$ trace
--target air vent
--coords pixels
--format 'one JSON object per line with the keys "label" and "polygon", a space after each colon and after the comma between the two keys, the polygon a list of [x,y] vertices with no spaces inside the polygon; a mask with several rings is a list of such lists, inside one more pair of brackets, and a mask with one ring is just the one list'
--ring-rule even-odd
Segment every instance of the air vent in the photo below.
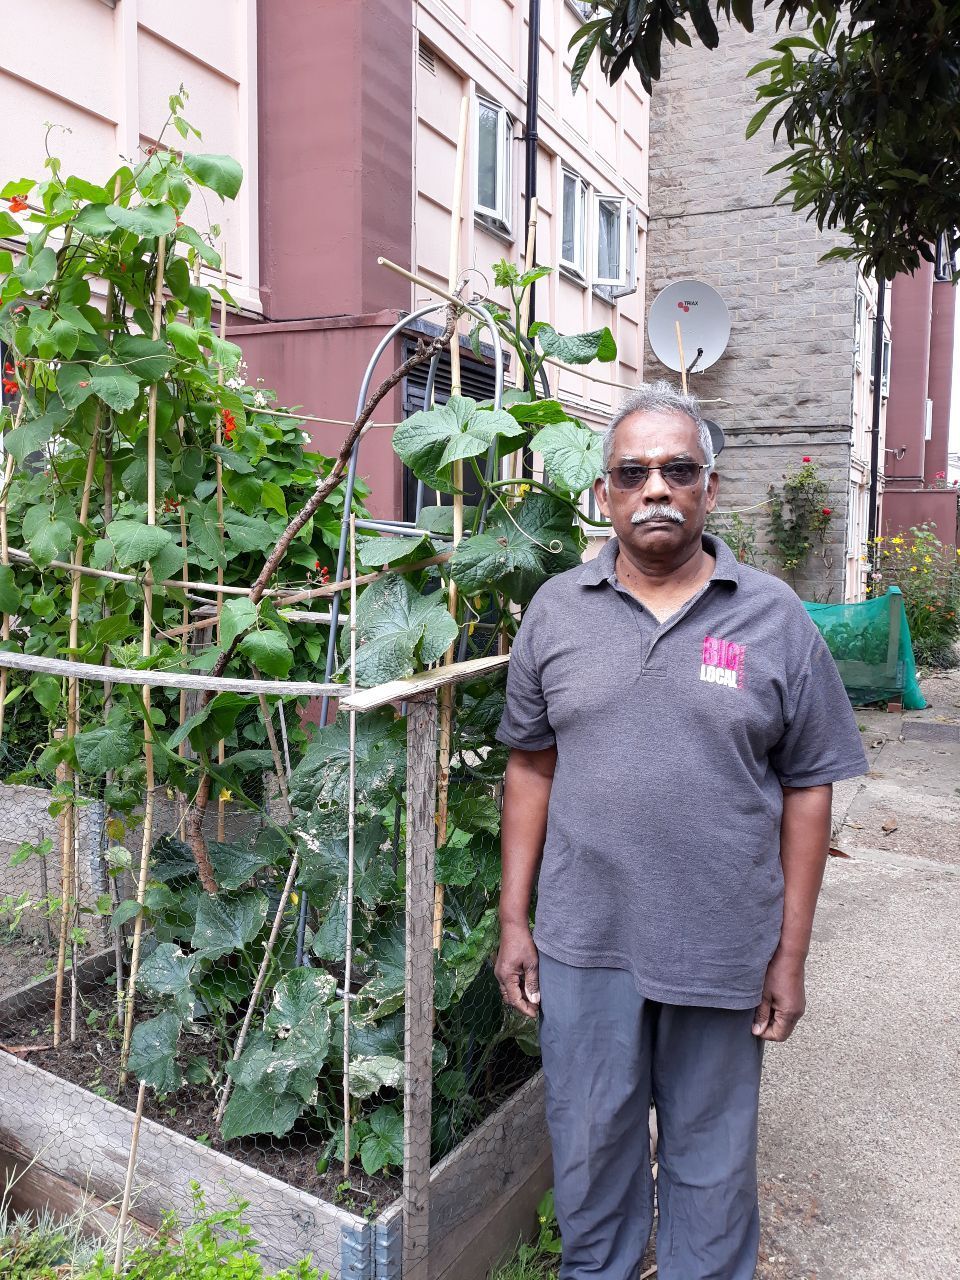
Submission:
{"label": "air vent", "polygon": [[432,75],[436,75],[436,64],[434,51],[421,40],[418,46],[418,59],[420,66]]}

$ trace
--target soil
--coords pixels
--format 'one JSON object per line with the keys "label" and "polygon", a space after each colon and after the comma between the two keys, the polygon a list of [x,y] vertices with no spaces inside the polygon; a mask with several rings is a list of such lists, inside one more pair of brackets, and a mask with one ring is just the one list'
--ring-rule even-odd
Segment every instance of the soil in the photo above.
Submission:
{"label": "soil", "polygon": [[[218,1096],[209,1086],[185,1084],[174,1094],[159,1099],[154,1091],[147,1089],[144,1116],[299,1189],[361,1215],[375,1216],[397,1198],[401,1191],[401,1177],[368,1176],[355,1162],[349,1188],[343,1186],[343,1167],[334,1161],[324,1174],[316,1168],[327,1141],[301,1123],[282,1139],[264,1135],[224,1143],[218,1136],[215,1118]],[[105,986],[81,995],[77,1040],[53,1050],[51,1014],[22,1014],[0,1020],[0,1043],[12,1047],[38,1045],[24,1056],[30,1063],[134,1111],[139,1087],[134,1079],[118,1091],[120,1041],[115,1029],[113,992]],[[205,1043],[199,1037],[186,1056],[204,1057]],[[138,1019],[152,1016],[149,1003],[138,1003]],[[37,973],[36,966],[24,969],[24,982]]]}
{"label": "soil", "polygon": [[4,996],[17,989],[50,972],[55,964],[56,954],[54,949],[48,946],[44,939],[9,933],[0,925],[0,996]]}

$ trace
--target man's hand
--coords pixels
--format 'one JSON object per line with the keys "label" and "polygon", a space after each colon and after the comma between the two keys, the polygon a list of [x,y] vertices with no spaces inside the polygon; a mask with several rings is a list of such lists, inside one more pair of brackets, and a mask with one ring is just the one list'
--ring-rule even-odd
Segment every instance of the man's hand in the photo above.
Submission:
{"label": "man's hand", "polygon": [[502,996],[506,1004],[531,1018],[538,1017],[540,999],[539,980],[539,956],[528,926],[504,924],[501,931],[501,943],[495,967],[495,972]]}
{"label": "man's hand", "polygon": [[804,957],[787,955],[778,951],[774,955],[767,968],[761,1001],[756,1011],[753,1027],[753,1034],[766,1041],[782,1042],[788,1039],[805,1010],[804,973]]}

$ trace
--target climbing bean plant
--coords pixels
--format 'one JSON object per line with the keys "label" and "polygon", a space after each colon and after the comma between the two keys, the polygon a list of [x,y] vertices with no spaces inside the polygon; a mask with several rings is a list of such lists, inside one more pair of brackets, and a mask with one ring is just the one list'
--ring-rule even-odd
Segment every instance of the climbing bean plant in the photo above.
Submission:
{"label": "climbing bean plant", "polygon": [[[134,860],[122,845],[144,800],[143,695],[121,679],[128,668],[208,669],[226,661],[228,675],[315,679],[328,630],[294,621],[272,596],[227,598],[216,630],[195,628],[197,601],[177,580],[248,586],[272,564],[274,586],[313,587],[333,574],[344,504],[343,486],[334,486],[287,545],[288,529],[332,474],[333,462],[308,449],[298,418],[276,410],[271,393],[247,383],[239,349],[217,332],[214,300],[232,301],[221,281],[217,229],[187,220],[202,202],[236,197],[243,176],[232,158],[171,150],[162,141],[100,183],[65,174],[54,159],[42,181],[18,180],[3,187],[0,234],[19,239],[22,254],[0,256],[0,336],[7,353],[3,433],[8,467],[3,492],[11,537],[0,573],[0,607],[10,620],[9,648],[118,668],[109,699],[99,684],[83,682],[77,734],[59,737],[65,688],[52,673],[17,678],[7,687],[7,717],[28,706],[44,729],[19,780],[52,779],[59,765],[72,770],[70,792],[55,784],[55,805],[100,800],[109,814],[107,864],[118,885]],[[343,1148],[342,1065],[347,888],[348,733],[340,720],[311,730],[294,698],[286,701],[291,770],[288,805],[268,809],[264,777],[276,768],[260,704],[248,695],[226,692],[186,707],[176,691],[156,694],[150,713],[157,785],[189,806],[203,779],[213,777],[214,793],[257,809],[255,822],[207,845],[215,893],[202,881],[194,845],[179,827],[152,842],[144,900],[100,901],[116,931],[140,916],[146,938],[128,1070],[167,1102],[187,1087],[231,1092],[214,1141],[309,1132],[321,1167]],[[584,544],[578,501],[602,468],[599,437],[552,396],[536,394],[548,359],[579,366],[616,357],[609,329],[567,337],[541,321],[521,334],[522,295],[547,269],[525,273],[502,261],[495,278],[509,304],[489,306],[529,389],[508,391],[500,407],[461,396],[412,416],[394,431],[395,453],[436,496],[418,517],[418,538],[360,537],[360,570],[388,570],[359,592],[356,680],[370,686],[434,664],[463,636],[466,656],[493,652],[516,632],[519,612],[545,579],[579,562]],[[497,941],[499,787],[506,755],[493,736],[503,705],[502,674],[461,686],[456,695],[446,831],[437,855],[437,876],[446,892],[436,976],[434,1146],[444,1152],[518,1081],[537,1046],[529,1024],[504,1011],[489,963]],[[351,1023],[352,1155],[370,1172],[395,1168],[402,1155],[405,729],[397,714],[383,710],[360,720],[356,748],[357,813]],[[262,1012],[236,1055],[238,1033],[278,909]],[[451,544],[457,461],[475,478],[459,545]],[[78,644],[70,645],[69,560],[111,575],[81,577]],[[156,406],[156,524],[147,523],[150,399]],[[141,653],[147,572],[154,582],[151,655]],[[170,100],[170,127],[194,143],[181,92]],[[506,460],[519,454],[542,459],[542,470],[518,479]],[[309,906],[299,962],[296,924],[304,896]],[[280,895],[296,856],[294,893]],[[349,677],[344,641],[337,679]]]}

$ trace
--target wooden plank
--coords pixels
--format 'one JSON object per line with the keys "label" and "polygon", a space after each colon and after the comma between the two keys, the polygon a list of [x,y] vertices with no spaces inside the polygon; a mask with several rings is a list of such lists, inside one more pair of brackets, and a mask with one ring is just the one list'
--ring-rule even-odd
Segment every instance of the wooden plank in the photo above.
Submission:
{"label": "wooden plank", "polygon": [[341,710],[369,711],[392,702],[407,701],[445,686],[462,682],[506,666],[509,661],[509,655],[494,655],[489,657],[474,659],[431,670],[393,681],[341,698],[339,706]]}
{"label": "wooden plank", "polygon": [[427,1280],[430,1225],[430,1155],[432,1116],[432,1059],[434,980],[432,933],[434,893],[436,762],[438,713],[436,694],[434,690],[409,702],[407,721],[407,834],[406,869],[404,1149],[403,1186],[403,1280]]}
{"label": "wooden plank", "polygon": [[92,680],[121,685],[234,692],[255,695],[308,696],[337,696],[345,686],[328,683],[217,678],[205,674],[193,674],[185,672],[121,668],[4,651],[0,656],[0,668],[5,668]]}

